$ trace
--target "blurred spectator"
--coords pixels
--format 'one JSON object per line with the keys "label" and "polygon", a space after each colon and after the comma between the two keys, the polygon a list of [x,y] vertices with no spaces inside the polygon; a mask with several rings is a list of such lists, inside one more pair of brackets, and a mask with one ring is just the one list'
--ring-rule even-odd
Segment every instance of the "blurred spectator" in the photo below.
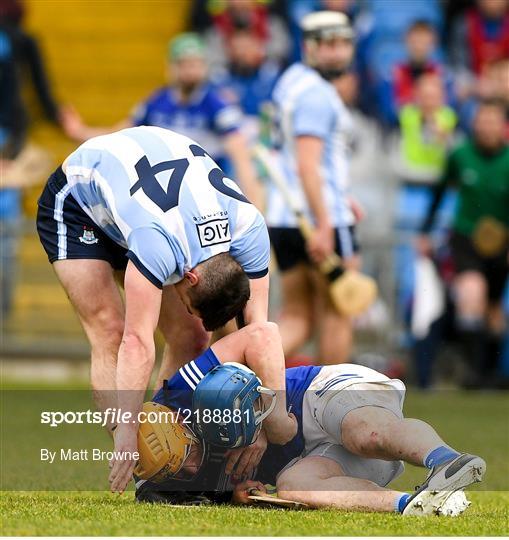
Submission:
{"label": "blurred spectator", "polygon": [[[282,64],[286,61],[289,48],[289,36],[284,22],[275,14],[270,12],[267,2],[255,0],[219,0],[217,1],[195,2],[192,18],[195,23],[193,28],[202,32],[205,40],[207,52],[207,59],[212,73],[226,66],[228,62],[228,50],[230,41],[236,30],[251,30],[265,46],[268,58]],[[211,23],[206,26],[207,19]]]}
{"label": "blurred spectator", "polygon": [[[362,4],[363,8],[356,20],[356,29],[359,36],[357,45],[356,66],[363,82],[361,89],[361,103],[363,110],[372,115],[378,116],[379,98],[380,83],[390,75],[394,66],[399,62],[404,62],[407,57],[405,42],[405,35],[409,27],[416,21],[426,21],[440,34],[443,23],[443,15],[439,0],[392,0],[388,1],[370,0],[364,0]],[[438,47],[434,52],[434,60],[440,59],[441,51]],[[396,117],[392,115],[392,125],[396,125]]]}
{"label": "blurred spectator", "polygon": [[[23,152],[26,145],[29,117],[22,93],[23,83],[27,74],[35,90],[35,94],[47,119],[54,123],[59,123],[59,110],[50,88],[38,42],[22,28],[24,10],[22,4],[15,0],[0,0],[0,156],[1,182],[0,191],[1,311],[2,320],[8,315],[11,308],[14,282],[17,239],[22,217],[21,200],[21,186],[42,178],[32,174],[34,169],[40,172],[37,166],[38,158],[42,158],[44,171],[47,157],[42,150],[28,151],[30,159],[26,160],[27,153]],[[23,177],[23,166],[29,162],[32,170],[27,177]]]}
{"label": "blurred spectator", "polygon": [[437,33],[434,27],[428,22],[423,20],[413,22],[407,31],[405,39],[407,59],[403,62],[396,64],[388,77],[384,78],[380,86],[379,98],[381,118],[389,125],[396,125],[398,121],[399,111],[403,106],[412,102],[415,94],[415,87],[417,79],[424,74],[434,74],[440,77],[447,88],[447,100],[452,103],[453,97],[452,80],[448,77],[443,66],[433,58],[437,45]]}
{"label": "blurred spectator", "polygon": [[36,39],[26,32],[22,27],[24,12],[23,6],[18,0],[0,0],[0,34],[1,46],[0,50],[2,66],[1,75],[0,126],[8,133],[8,139],[4,148],[4,156],[14,158],[22,149],[26,139],[29,122],[28,114],[22,94],[22,84],[27,74],[33,86],[40,105],[46,118],[55,124],[59,123],[59,109],[51,91],[42,56]]}
{"label": "blurred spectator", "polygon": [[443,166],[447,147],[455,128],[457,120],[454,110],[447,106],[441,77],[434,73],[428,73],[420,76],[414,84],[414,103],[403,106],[399,113],[399,121],[401,137],[401,165],[400,176],[413,181],[433,182],[439,179]]}
{"label": "blurred spectator", "polygon": [[[466,132],[470,132],[472,127],[472,122],[480,100],[489,99],[497,99],[506,104],[506,110],[509,114],[509,58],[506,58],[485,64],[479,76],[473,86],[470,95],[465,96],[459,107],[460,123],[461,128]],[[509,141],[509,116],[506,116],[506,137]]]}
{"label": "blurred spectator", "polygon": [[466,11],[464,15],[458,18],[453,25],[450,55],[453,66],[459,72],[472,72],[479,76],[486,64],[499,60],[509,58],[509,0],[477,0],[475,7]]}
{"label": "blurred spectator", "polygon": [[[416,299],[417,274],[417,256],[414,246],[414,238],[419,229],[431,200],[433,186],[440,178],[444,165],[447,149],[450,145],[457,119],[453,110],[446,105],[442,81],[439,76],[433,73],[429,73],[420,76],[415,83],[414,104],[405,105],[399,113],[400,131],[400,140],[397,173],[401,182],[396,210],[396,224],[398,232],[398,244],[396,248],[396,280],[398,292],[398,302],[404,316],[410,323],[411,315],[416,310],[411,308]],[[433,328],[429,336],[414,336],[413,347],[419,387],[428,387],[431,383],[432,362],[430,357],[436,341]],[[434,235],[443,241],[447,227],[452,217],[455,197],[450,192],[447,197],[447,203],[441,212],[440,221],[435,228]]]}
{"label": "blurred spectator", "polygon": [[277,63],[266,58],[266,45],[254,32],[247,30],[237,30],[231,35],[228,52],[229,60],[228,69],[222,73],[215,76],[213,80],[221,89],[222,94],[226,99],[239,105],[247,117],[244,123],[244,132],[251,141],[258,136],[258,129],[259,115],[263,106],[270,101],[273,88],[280,73],[280,69]]}
{"label": "blurred spectator", "polygon": [[452,184],[458,187],[458,202],[449,243],[455,274],[452,286],[452,294],[456,310],[456,324],[470,371],[463,384],[468,387],[478,387],[490,384],[500,358],[501,339],[505,329],[502,298],[509,270],[509,148],[505,138],[505,107],[500,102],[486,101],[481,103],[476,114],[473,137],[457,147],[448,158],[442,180],[436,189],[433,200],[422,228],[424,236],[419,237],[418,248],[422,254],[431,253],[431,241],[427,235],[433,223],[435,214],[447,187]]}
{"label": "blurred spectator", "polygon": [[80,142],[96,136],[112,132],[129,127],[143,125],[156,126],[174,130],[192,138],[204,146],[213,158],[227,173],[232,171],[226,158],[230,158],[237,178],[248,198],[256,203],[259,198],[255,174],[244,136],[241,132],[242,115],[238,107],[225,101],[208,80],[204,44],[197,34],[187,33],[178,36],[170,42],[168,52],[168,71],[173,78],[173,83],[157,91],[144,102],[136,107],[131,117],[109,127],[93,127],[85,124],[77,112],[69,109],[64,116],[66,131],[70,137]]}
{"label": "blurred spectator", "polygon": [[[419,77],[415,83],[413,103],[404,106],[399,113],[400,135],[395,170],[400,182],[397,195],[396,212],[397,245],[395,255],[395,265],[398,305],[404,320],[410,321],[411,306],[415,299],[416,277],[415,269],[417,260],[414,245],[414,238],[421,225],[432,196],[433,186],[438,181],[443,169],[447,149],[450,144],[457,120],[454,111],[446,105],[442,81],[436,73],[427,73]],[[434,234],[442,238],[451,218],[454,201],[454,196],[450,193]]]}

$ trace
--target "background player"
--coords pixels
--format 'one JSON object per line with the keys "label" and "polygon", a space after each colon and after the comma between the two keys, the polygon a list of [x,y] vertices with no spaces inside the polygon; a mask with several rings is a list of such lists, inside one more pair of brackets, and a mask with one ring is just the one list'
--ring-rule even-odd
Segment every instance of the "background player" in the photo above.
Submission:
{"label": "background player", "polygon": [[[161,128],[137,127],[89,140],[76,150],[50,178],[40,198],[37,222],[40,238],[57,275],[77,312],[92,347],[91,381],[99,407],[117,406],[111,391],[117,389],[118,407],[135,415],[139,412],[154,363],[154,331],[158,324],[173,352],[173,365],[167,357],[161,366],[160,379],[167,377],[186,361],[205,349],[209,338],[207,331],[220,327],[243,311],[246,322],[263,321],[267,319],[269,240],[263,217],[201,147],[188,138]],[[136,448],[136,424],[120,424],[115,433],[115,448],[133,452]],[[123,491],[130,478],[134,462],[116,462],[109,479],[113,490]],[[114,279],[114,270],[124,270],[125,309]],[[284,439],[294,432],[293,420],[280,410],[288,420],[286,434],[283,426],[279,436]],[[274,379],[266,384],[285,383],[282,368],[273,372]]]}
{"label": "background player", "polygon": [[309,263],[319,263],[335,250],[344,258],[346,267],[358,266],[357,249],[353,228],[354,217],[347,191],[348,180],[347,147],[351,124],[350,115],[330,81],[341,74],[350,64],[353,53],[353,31],[345,15],[337,12],[317,12],[306,16],[303,20],[305,63],[297,63],[289,67],[277,84],[273,95],[281,141],[280,165],[290,188],[315,227],[314,235],[306,243],[298,229],[295,218],[275,187],[268,193],[267,222],[281,276],[282,290],[282,310],[279,322],[285,354],[290,355],[298,350],[315,330],[319,331],[319,358],[326,363],[339,363],[348,360],[351,343],[351,321],[337,313],[329,298],[326,281]]}

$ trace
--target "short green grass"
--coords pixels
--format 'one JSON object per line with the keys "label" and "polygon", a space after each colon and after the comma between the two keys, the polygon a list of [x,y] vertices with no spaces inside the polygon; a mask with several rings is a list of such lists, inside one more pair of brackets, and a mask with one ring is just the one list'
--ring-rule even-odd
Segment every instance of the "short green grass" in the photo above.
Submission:
{"label": "short green grass", "polygon": [[406,518],[398,515],[345,512],[330,510],[298,511],[232,507],[182,507],[176,508],[160,505],[142,505],[133,503],[130,494],[121,497],[99,492],[21,493],[4,493],[1,498],[1,510],[4,521],[2,535],[34,535],[55,536],[61,535],[168,536],[262,536],[267,535],[282,536],[399,535],[454,536],[500,536],[509,533],[508,514],[509,494],[498,492],[477,492],[472,494],[472,507],[463,515],[456,518],[422,517]]}
{"label": "short green grass", "polygon": [[[258,536],[269,535],[282,536],[351,535],[501,536],[509,533],[509,451],[508,394],[494,393],[420,393],[409,390],[405,407],[405,416],[421,418],[431,423],[453,447],[483,456],[489,465],[485,481],[468,494],[473,504],[462,516],[455,518],[432,517],[408,518],[393,514],[376,514],[323,510],[298,511],[225,506],[205,507],[174,507],[134,504],[132,491],[120,496],[103,491],[4,491],[0,493],[1,531],[3,535],[40,535],[55,536],[78,535],[157,536]],[[2,478],[10,481],[22,471],[34,481],[18,489],[37,489],[37,478],[42,470],[40,464],[27,463],[31,455],[22,445],[38,448],[41,444],[28,419],[34,417],[35,404],[11,396],[3,402],[4,414],[16,402],[16,415],[2,414],[2,444],[19,426],[18,459],[11,444],[1,453]],[[394,483],[394,488],[409,491],[425,477],[425,471],[415,467],[407,467],[405,474]],[[97,479],[97,490],[103,489],[107,472],[99,467],[83,471]],[[68,479],[62,478],[60,489],[70,490],[75,477],[71,474]],[[55,445],[62,445],[65,431],[52,431]],[[105,441],[103,433],[97,432],[95,445]]]}

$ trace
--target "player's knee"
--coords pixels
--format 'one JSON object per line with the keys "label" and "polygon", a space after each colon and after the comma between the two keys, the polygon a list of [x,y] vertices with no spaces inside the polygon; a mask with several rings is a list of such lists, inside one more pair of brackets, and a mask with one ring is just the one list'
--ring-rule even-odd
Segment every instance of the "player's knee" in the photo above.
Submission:
{"label": "player's knee", "polygon": [[350,451],[358,455],[370,455],[380,447],[380,432],[376,429],[372,429],[365,424],[361,426],[359,431],[350,433],[348,437],[344,435],[343,440],[345,447]]}
{"label": "player's knee", "polygon": [[363,456],[369,456],[376,455],[382,451],[386,445],[386,434],[387,429],[386,423],[370,422],[360,419],[351,418],[349,423],[346,416],[342,426],[342,437],[344,446],[353,453]]}
{"label": "player's knee", "polygon": [[369,429],[364,438],[365,439],[361,441],[361,445],[366,452],[370,454],[376,454],[384,449],[384,443],[385,439],[380,428],[375,428],[373,427]]}
{"label": "player's knee", "polygon": [[481,316],[486,307],[487,297],[487,284],[485,278],[478,272],[464,272],[456,278],[454,286],[454,295],[457,308],[460,314],[472,315],[477,313]]}
{"label": "player's knee", "polygon": [[275,323],[271,322],[257,322],[248,325],[247,330],[249,338],[250,344],[253,346],[258,345],[263,346],[267,346],[271,342],[275,340],[279,339],[279,331],[278,327]]}

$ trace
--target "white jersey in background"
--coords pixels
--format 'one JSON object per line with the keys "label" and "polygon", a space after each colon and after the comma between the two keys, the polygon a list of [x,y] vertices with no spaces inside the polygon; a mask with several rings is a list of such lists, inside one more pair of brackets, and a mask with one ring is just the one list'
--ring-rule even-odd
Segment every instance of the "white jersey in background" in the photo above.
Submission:
{"label": "white jersey in background", "polygon": [[[351,116],[331,83],[322,78],[315,70],[301,63],[296,63],[286,70],[275,87],[273,97],[276,109],[276,123],[281,146],[278,163],[297,202],[304,211],[308,218],[312,219],[297,171],[295,152],[295,138],[302,135],[316,136],[323,140],[324,146],[320,173],[323,179],[323,194],[333,227],[351,226],[354,222],[354,217],[346,199],[349,183],[348,164],[349,144],[352,128]],[[266,220],[269,226],[278,227],[297,227],[296,219],[278,190],[274,185],[269,186]]]}
{"label": "white jersey in background", "polygon": [[62,201],[69,192],[95,223],[115,242],[128,249],[127,255],[144,275],[156,285],[171,284],[181,280],[184,272],[219,253],[228,252],[239,262],[250,278],[261,277],[267,273],[270,248],[265,222],[255,206],[249,203],[235,183],[227,178],[208,154],[193,140],[166,129],[142,126],[128,129],[88,140],[66,159],[63,166],[68,182],[59,195]]}

